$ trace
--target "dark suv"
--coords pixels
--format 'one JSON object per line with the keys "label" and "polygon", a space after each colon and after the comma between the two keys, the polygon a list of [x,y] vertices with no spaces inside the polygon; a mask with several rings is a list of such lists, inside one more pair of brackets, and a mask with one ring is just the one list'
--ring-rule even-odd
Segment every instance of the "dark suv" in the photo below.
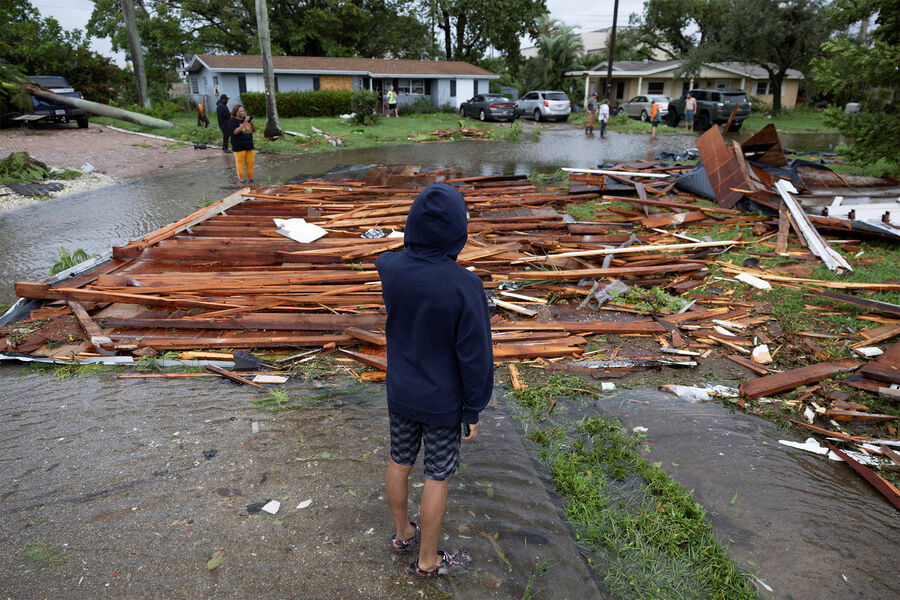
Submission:
{"label": "dark suv", "polygon": [[[702,131],[707,129],[713,124],[726,124],[736,103],[739,107],[729,129],[737,132],[741,127],[743,122],[750,114],[751,105],[745,91],[737,89],[717,88],[719,89],[694,89],[689,91],[696,100],[697,106],[694,117],[695,128]],[[687,94],[680,98],[670,100],[666,117],[666,123],[675,128],[684,117]]]}
{"label": "dark suv", "polygon": [[[43,122],[51,122],[64,123],[77,122],[79,128],[87,128],[89,123],[88,113],[82,109],[66,104],[54,103],[32,96],[33,110],[34,114],[44,115]],[[83,95],[72,88],[62,76],[32,76],[31,79],[41,86],[58,95],[67,96],[82,99]]]}

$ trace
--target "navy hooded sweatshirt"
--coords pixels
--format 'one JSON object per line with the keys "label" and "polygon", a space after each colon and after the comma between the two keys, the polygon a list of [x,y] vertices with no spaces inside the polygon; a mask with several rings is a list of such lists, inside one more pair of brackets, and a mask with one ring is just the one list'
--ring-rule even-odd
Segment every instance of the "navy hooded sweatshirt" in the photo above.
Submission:
{"label": "navy hooded sweatshirt", "polygon": [[384,252],[375,262],[382,282],[383,297],[387,311],[386,333],[387,343],[387,397],[390,411],[409,419],[437,426],[452,426],[462,422],[473,424],[478,422],[478,415],[491,398],[493,385],[493,361],[488,308],[481,279],[454,262],[467,241],[467,214],[464,200],[456,189],[446,184],[435,184],[422,191],[414,201],[407,218],[402,252]]}

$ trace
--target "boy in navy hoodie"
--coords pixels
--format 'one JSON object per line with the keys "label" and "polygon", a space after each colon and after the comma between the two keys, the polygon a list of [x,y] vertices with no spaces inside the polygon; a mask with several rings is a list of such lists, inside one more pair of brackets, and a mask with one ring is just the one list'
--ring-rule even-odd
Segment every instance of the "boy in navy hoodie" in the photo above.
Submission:
{"label": "boy in navy hoodie", "polygon": [[[413,574],[422,577],[445,575],[467,568],[472,561],[468,551],[437,548],[446,508],[449,478],[457,471],[462,424],[470,430],[462,439],[471,440],[477,436],[479,415],[491,398],[493,383],[493,361],[488,308],[481,279],[454,262],[467,241],[467,211],[461,194],[449,184],[435,184],[420,192],[407,215],[403,251],[383,253],[377,260],[387,314],[387,397],[390,416],[391,452],[385,480],[389,504],[396,527],[391,547],[398,552],[408,551],[420,541],[418,559],[409,566]],[[424,483],[419,515],[407,515],[408,478],[423,439],[425,443]]]}

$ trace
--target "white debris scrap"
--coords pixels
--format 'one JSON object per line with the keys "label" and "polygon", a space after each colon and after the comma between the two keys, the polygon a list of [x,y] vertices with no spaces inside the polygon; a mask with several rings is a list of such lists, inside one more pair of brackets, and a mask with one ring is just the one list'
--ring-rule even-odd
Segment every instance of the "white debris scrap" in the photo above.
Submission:
{"label": "white debris scrap", "polygon": [[767,290],[773,289],[770,283],[747,273],[740,273],[734,277],[736,279],[758,289]]}
{"label": "white debris scrap", "polygon": [[756,362],[762,364],[769,364],[773,362],[773,359],[766,344],[762,344],[755,347],[751,353],[751,359]]}
{"label": "white debris scrap", "polygon": [[280,502],[276,500],[271,500],[263,506],[261,510],[270,514],[275,515],[280,508]]}
{"label": "white debris scrap", "polygon": [[310,243],[326,235],[327,231],[317,225],[307,222],[302,218],[281,219],[275,218],[274,221],[278,233],[295,241],[302,243]]}

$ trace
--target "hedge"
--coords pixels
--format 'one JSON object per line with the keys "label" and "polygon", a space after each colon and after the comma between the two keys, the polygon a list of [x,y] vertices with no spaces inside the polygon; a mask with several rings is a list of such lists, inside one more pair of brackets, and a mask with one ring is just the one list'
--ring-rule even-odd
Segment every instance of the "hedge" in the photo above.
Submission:
{"label": "hedge", "polygon": [[[322,90],[318,91],[294,91],[275,94],[278,115],[285,118],[296,117],[310,117],[337,116],[351,112],[351,91]],[[241,101],[249,115],[257,115],[262,116],[266,115],[265,100],[265,94],[261,92],[246,92],[241,94]]]}

